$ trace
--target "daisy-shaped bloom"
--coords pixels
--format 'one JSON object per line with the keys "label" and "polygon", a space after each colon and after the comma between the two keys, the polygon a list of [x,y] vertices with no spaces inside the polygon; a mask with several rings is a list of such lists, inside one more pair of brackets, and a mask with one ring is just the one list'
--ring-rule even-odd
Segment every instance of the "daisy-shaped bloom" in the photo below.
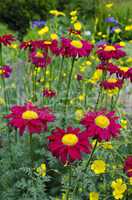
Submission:
{"label": "daisy-shaped bloom", "polygon": [[117,77],[119,77],[124,79],[128,78],[128,72],[130,68],[126,67],[118,67],[117,73],[116,71]]}
{"label": "daisy-shaped bloom", "polygon": [[118,120],[119,117],[115,116],[115,112],[99,111],[97,112],[88,112],[81,121],[82,122],[80,123],[86,127],[86,133],[88,137],[90,137],[97,138],[100,143],[103,140],[108,141],[113,137],[118,137],[120,130],[121,127],[117,120]]}
{"label": "daisy-shaped bloom", "polygon": [[55,91],[47,88],[43,90],[43,96],[48,98],[52,98],[52,97],[56,96],[56,91]]}
{"label": "daisy-shaped bloom", "polygon": [[30,41],[25,41],[20,44],[20,49],[24,49],[25,50],[31,47],[32,40],[28,40]]}
{"label": "daisy-shaped bloom", "polygon": [[5,65],[1,67],[0,68],[0,75],[4,78],[9,78],[12,72],[12,68],[10,66],[6,65]]}
{"label": "daisy-shaped bloom", "polygon": [[16,40],[15,39],[13,35],[9,34],[4,34],[6,35],[0,36],[0,44],[2,44],[6,46],[11,45],[12,42]]}
{"label": "daisy-shaped bloom", "polygon": [[69,57],[81,57],[88,56],[90,53],[93,47],[91,43],[85,40],[71,40],[67,38],[62,38],[61,42],[61,46],[60,53],[62,56]]}
{"label": "daisy-shaped bloom", "polygon": [[129,177],[132,177],[132,156],[128,156],[126,160],[125,161],[124,165],[124,169],[126,173]]}
{"label": "daisy-shaped bloom", "polygon": [[109,90],[114,89],[116,88],[121,89],[123,85],[123,81],[115,78],[110,78],[106,80],[101,82],[100,86],[101,84],[101,88],[102,87],[106,90],[111,89]]}
{"label": "daisy-shaped bloom", "polygon": [[130,80],[132,83],[132,67],[128,69],[130,70],[127,71],[127,76]]}
{"label": "daisy-shaped bloom", "polygon": [[82,153],[87,153],[88,155],[91,151],[91,146],[88,141],[87,136],[85,133],[81,132],[79,128],[75,128],[69,127],[65,130],[58,128],[57,128],[51,132],[53,133],[48,137],[49,141],[48,148],[49,146],[49,149],[55,157],[56,157],[65,164],[69,162],[72,162],[76,160],[81,160],[82,156]]}
{"label": "daisy-shaped bloom", "polygon": [[127,55],[126,54],[122,49],[122,46],[121,46],[117,44],[110,45],[104,44],[105,45],[100,45],[98,48],[96,54],[97,52],[98,57],[102,60],[108,60],[113,58],[114,59],[118,59]]}
{"label": "daisy-shaped bloom", "polygon": [[31,62],[38,67],[42,67],[42,68],[47,66],[47,65],[51,63],[51,59],[47,54],[43,52],[38,51],[36,52],[32,52],[30,55]]}
{"label": "daisy-shaped bloom", "polygon": [[23,135],[26,130],[31,134],[35,133],[39,133],[46,130],[47,128],[48,123],[54,121],[55,117],[54,116],[51,112],[47,107],[41,108],[36,107],[36,106],[31,103],[28,103],[24,105],[16,105],[11,108],[11,113],[5,116],[5,118],[9,119],[9,121],[8,125],[12,125],[11,126],[19,129],[20,136],[21,135]]}
{"label": "daisy-shaped bloom", "polygon": [[116,65],[112,63],[109,63],[105,62],[107,63],[104,62],[100,63],[97,67],[97,69],[100,69],[104,71],[108,71],[110,74],[111,75],[118,72],[118,66],[116,66]]}

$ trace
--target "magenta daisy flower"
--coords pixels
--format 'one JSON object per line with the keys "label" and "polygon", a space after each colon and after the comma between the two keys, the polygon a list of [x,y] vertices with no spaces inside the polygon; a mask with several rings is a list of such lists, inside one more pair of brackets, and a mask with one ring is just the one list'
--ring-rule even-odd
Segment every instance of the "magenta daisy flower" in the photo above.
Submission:
{"label": "magenta daisy flower", "polygon": [[4,78],[9,78],[12,72],[12,68],[10,66],[6,65],[5,65],[1,67],[0,68],[0,75]]}
{"label": "magenta daisy flower", "polygon": [[51,59],[46,53],[38,51],[39,52],[34,52],[30,53],[30,58],[32,63],[38,67],[42,67],[42,68],[47,66],[47,65],[51,63]]}
{"label": "magenta daisy flower", "polygon": [[16,40],[15,39],[13,35],[11,34],[6,34],[2,36],[0,36],[0,44],[2,44],[6,46],[11,45],[12,42]]}
{"label": "magenta daisy flower", "polygon": [[60,53],[62,56],[69,57],[80,57],[89,56],[90,53],[93,47],[91,43],[85,40],[71,40],[67,38],[62,38],[61,43]]}
{"label": "magenta daisy flower", "polygon": [[125,51],[122,50],[122,46],[121,46],[117,44],[110,45],[104,44],[105,45],[101,45],[99,46],[97,51],[96,52],[98,56],[101,60],[108,60],[113,58],[114,59],[118,59],[122,57],[126,56],[126,55]]}
{"label": "magenta daisy flower", "polygon": [[120,117],[115,116],[115,112],[99,111],[97,112],[88,112],[81,121],[81,124],[85,126],[86,128],[86,132],[88,137],[96,138],[100,143],[103,140],[108,141],[113,137],[118,137],[119,135],[121,126],[120,125],[118,122],[118,118]]}
{"label": "magenta daisy flower", "polygon": [[79,128],[78,128],[69,127],[65,130],[58,128],[57,128],[51,132],[53,133],[48,137],[49,142],[48,146],[50,151],[52,152],[53,156],[57,157],[57,158],[65,164],[66,163],[70,163],[76,160],[81,160],[82,158],[82,153],[84,153],[89,154],[91,151],[91,145],[88,140],[87,136],[85,133],[81,132]]}
{"label": "magenta daisy flower", "polygon": [[105,89],[115,89],[116,88],[121,89],[123,85],[123,80],[121,80],[114,78],[109,78],[109,79],[102,81],[100,85],[102,86],[100,87],[103,87]]}
{"label": "magenta daisy flower", "polygon": [[47,128],[48,123],[53,122],[55,118],[55,116],[50,112],[49,108],[45,107],[43,108],[39,108],[32,104],[32,103],[28,103],[24,105],[16,105],[11,108],[11,113],[5,116],[5,118],[9,119],[9,121],[8,125],[9,125],[18,129],[19,129],[20,136],[21,135],[23,135],[26,130],[31,134],[35,133],[39,133],[48,129]]}

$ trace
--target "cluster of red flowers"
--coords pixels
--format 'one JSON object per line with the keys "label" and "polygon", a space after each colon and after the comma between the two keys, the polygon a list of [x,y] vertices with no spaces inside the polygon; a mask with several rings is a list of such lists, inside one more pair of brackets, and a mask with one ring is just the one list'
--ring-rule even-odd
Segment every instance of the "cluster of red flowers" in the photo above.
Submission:
{"label": "cluster of red flowers", "polygon": [[49,89],[48,90],[47,88],[43,90],[43,96],[48,98],[52,98],[52,97],[56,96],[56,91]]}
{"label": "cluster of red flowers", "polygon": [[87,41],[83,40],[73,40],[66,38],[62,38],[60,41],[56,40],[47,41],[43,40],[30,41],[22,42],[20,46],[21,49],[27,49],[27,47],[30,51],[30,55],[29,57],[33,64],[40,67],[45,67],[49,64],[51,63],[51,59],[48,55],[48,51],[50,51],[57,56],[70,57],[81,57],[88,56],[90,53],[93,47],[91,43]]}
{"label": "cluster of red flowers", "polygon": [[126,55],[125,51],[122,50],[122,46],[121,46],[117,44],[102,44],[104,45],[99,45],[97,50],[97,54],[101,62],[97,67],[97,69],[100,69],[104,71],[109,73],[110,76],[114,74],[116,75],[117,79],[114,78],[110,78],[107,80],[102,81],[100,85],[102,87],[106,90],[121,89],[123,85],[125,79],[130,79],[131,82],[132,80],[132,68],[124,67],[120,67],[114,64],[109,60],[112,59],[119,59],[125,56],[127,56]]}

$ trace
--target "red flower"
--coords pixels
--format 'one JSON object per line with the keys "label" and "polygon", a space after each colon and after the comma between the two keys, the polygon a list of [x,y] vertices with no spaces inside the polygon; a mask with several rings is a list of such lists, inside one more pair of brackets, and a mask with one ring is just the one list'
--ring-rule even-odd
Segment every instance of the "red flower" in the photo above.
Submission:
{"label": "red flower", "polygon": [[32,103],[28,103],[24,105],[17,105],[12,107],[11,109],[11,113],[5,116],[5,118],[9,119],[9,121],[8,125],[10,125],[14,127],[19,129],[20,135],[23,135],[25,130],[27,130],[30,134],[35,133],[39,133],[46,130],[47,128],[48,123],[54,121],[55,117],[54,116],[47,107],[42,108],[38,108],[34,105]]}
{"label": "red flower", "polygon": [[96,52],[98,56],[101,60],[108,60],[114,58],[114,59],[118,59],[122,57],[126,56],[126,53],[121,49],[122,47],[116,44],[112,45],[108,45],[104,44],[105,45],[100,45],[98,48],[97,52]]}
{"label": "red flower", "polygon": [[5,65],[1,67],[0,68],[0,75],[5,78],[9,78],[11,74],[12,70],[13,69],[9,66]]}
{"label": "red flower", "polygon": [[102,86],[100,87],[103,87],[105,89],[115,89],[116,88],[121,89],[123,85],[123,80],[121,80],[114,78],[109,78],[108,80],[102,81],[100,85]]}
{"label": "red flower", "polygon": [[100,143],[103,140],[109,141],[112,137],[116,137],[120,134],[119,133],[121,127],[117,121],[119,117],[115,116],[115,112],[112,112],[100,111],[98,112],[88,112],[81,121],[81,125],[82,123],[86,128],[86,132],[88,137],[90,137],[97,138]]}
{"label": "red flower", "polygon": [[28,40],[30,41],[25,41],[20,44],[20,49],[24,49],[24,50],[30,47],[31,47],[32,40]]}
{"label": "red flower", "polygon": [[6,46],[11,45],[12,42],[16,40],[15,39],[13,35],[9,34],[4,34],[6,35],[0,36],[0,43]]}
{"label": "red flower", "polygon": [[41,52],[37,51],[39,52],[32,52],[30,55],[31,62],[38,67],[42,67],[42,68],[47,66],[47,65],[51,63],[51,58],[45,53]]}
{"label": "red flower", "polygon": [[105,62],[107,63],[103,62],[97,66],[97,69],[105,70],[109,72],[110,74],[111,75],[118,72],[118,66],[116,66],[116,65],[112,63],[109,63]]}
{"label": "red flower", "polygon": [[52,40],[52,42],[50,46],[50,48],[51,52],[57,56],[61,55],[60,54],[60,49],[59,45],[58,40]]}
{"label": "red flower", "polygon": [[128,69],[126,76],[127,74],[127,76],[130,80],[132,83],[132,67],[130,69],[129,67],[129,71]]}
{"label": "red flower", "polygon": [[128,156],[126,160],[125,161],[124,165],[124,169],[127,175],[127,176],[132,177],[132,156]]}
{"label": "red flower", "polygon": [[118,78],[119,77],[123,79],[127,79],[128,77],[128,73],[130,72],[128,72],[130,68],[126,67],[118,67],[118,71],[116,73]]}
{"label": "red flower", "polygon": [[68,162],[72,162],[76,160],[80,160],[82,158],[82,154],[83,152],[89,154],[91,151],[91,145],[90,145],[86,135],[85,133],[81,132],[79,128],[75,128],[69,127],[65,130],[58,128],[57,128],[51,132],[53,133],[48,137],[49,141],[49,142],[48,146],[53,155],[63,162],[64,164]]}
{"label": "red flower", "polygon": [[44,89],[43,92],[43,96],[52,98],[52,97],[56,96],[56,92],[54,90],[48,89]]}
{"label": "red flower", "polygon": [[60,53],[62,56],[69,57],[81,57],[88,56],[90,53],[93,47],[91,43],[87,41],[83,40],[71,40],[67,38],[62,38],[61,43]]}

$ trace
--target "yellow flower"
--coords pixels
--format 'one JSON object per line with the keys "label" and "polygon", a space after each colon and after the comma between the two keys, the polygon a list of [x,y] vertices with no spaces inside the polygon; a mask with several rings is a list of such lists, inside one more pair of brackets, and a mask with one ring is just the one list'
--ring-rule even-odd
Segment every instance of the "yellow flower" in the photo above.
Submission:
{"label": "yellow flower", "polygon": [[125,27],[125,31],[132,31],[132,25],[128,25]]}
{"label": "yellow flower", "polygon": [[113,7],[113,3],[108,3],[104,6],[107,8],[108,8],[108,9]]}
{"label": "yellow flower", "polygon": [[125,183],[123,182],[122,178],[118,178],[120,179],[116,179],[116,180],[112,182],[111,187],[114,189],[113,194],[114,198],[117,199],[122,199],[123,197],[123,193],[126,191],[127,187]]}
{"label": "yellow flower", "polygon": [[88,82],[93,83],[93,84],[100,80],[100,79],[102,76],[102,70],[101,69],[97,69],[92,76],[91,79],[88,80]]}
{"label": "yellow flower", "polygon": [[123,129],[127,129],[127,120],[125,119],[121,119],[121,126]]}
{"label": "yellow flower", "polygon": [[121,41],[119,43],[120,46],[125,47],[126,46],[125,42]]}
{"label": "yellow flower", "polygon": [[78,31],[80,31],[82,27],[81,23],[78,21],[74,24],[74,29]]}
{"label": "yellow flower", "polygon": [[129,178],[130,185],[132,185],[132,177]]}
{"label": "yellow flower", "polygon": [[72,16],[76,16],[77,14],[77,10],[74,10],[70,12],[71,17]]}
{"label": "yellow flower", "polygon": [[101,174],[105,172],[106,170],[106,163],[102,160],[95,160],[92,164],[91,166],[91,170],[93,170],[95,174]]}
{"label": "yellow flower", "polygon": [[89,200],[99,200],[99,194],[96,192],[90,192],[89,196]]}
{"label": "yellow flower", "polygon": [[84,101],[85,97],[85,96],[86,95],[82,94],[78,97],[80,101]]}
{"label": "yellow flower", "polygon": [[1,96],[0,99],[0,105],[5,105],[5,101]]}
{"label": "yellow flower", "polygon": [[114,89],[108,89],[104,91],[110,96],[117,95],[119,91],[119,88],[115,87]]}
{"label": "yellow flower", "polygon": [[72,24],[76,22],[77,20],[77,16],[73,16],[72,18],[71,16],[71,22]]}
{"label": "yellow flower", "polygon": [[78,109],[77,111],[76,109],[75,116],[76,120],[80,121],[84,114],[84,111],[82,109]]}
{"label": "yellow flower", "polygon": [[44,177],[46,174],[46,164],[42,163],[40,166],[40,167],[37,168],[36,171],[40,176]]}
{"label": "yellow flower", "polygon": [[119,33],[121,32],[121,29],[119,28],[117,28],[113,31],[118,34]]}
{"label": "yellow flower", "polygon": [[14,49],[17,49],[18,48],[18,44],[14,44],[16,43],[10,45],[10,47]]}
{"label": "yellow flower", "polygon": [[52,40],[57,40],[58,38],[57,34],[53,33],[50,35],[50,36]]}
{"label": "yellow flower", "polygon": [[65,16],[65,13],[61,12],[57,10],[50,10],[50,12],[49,13],[55,16]]}
{"label": "yellow flower", "polygon": [[111,143],[112,142],[104,142],[106,143],[102,143],[102,147],[105,149],[112,149],[113,147]]}
{"label": "yellow flower", "polygon": [[49,31],[49,30],[48,26],[45,26],[45,27],[39,30],[38,33],[39,35],[43,35]]}
{"label": "yellow flower", "polygon": [[132,63],[132,57],[129,57],[127,60],[128,63]]}
{"label": "yellow flower", "polygon": [[102,35],[102,32],[98,32],[97,35],[100,36]]}

